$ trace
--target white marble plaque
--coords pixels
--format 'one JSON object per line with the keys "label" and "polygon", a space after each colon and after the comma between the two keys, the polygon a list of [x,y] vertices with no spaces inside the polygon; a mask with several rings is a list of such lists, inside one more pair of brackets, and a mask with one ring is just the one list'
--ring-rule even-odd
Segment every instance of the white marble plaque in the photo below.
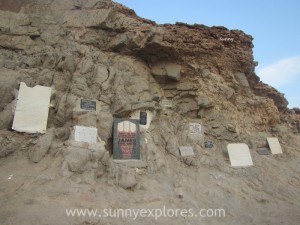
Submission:
{"label": "white marble plaque", "polygon": [[97,128],[93,127],[75,126],[74,129],[74,140],[78,142],[82,142],[93,143],[97,143],[97,139],[98,135]]}
{"label": "white marble plaque", "polygon": [[188,156],[194,156],[194,154],[193,147],[189,146],[180,146],[180,152],[181,156],[185,157]]}
{"label": "white marble plaque", "polygon": [[201,124],[197,123],[189,123],[189,134],[194,135],[201,135],[202,133],[202,128]]}
{"label": "white marble plaque", "polygon": [[20,85],[16,107],[13,122],[12,129],[20,132],[35,133],[46,133],[47,124],[49,107],[51,94],[51,88],[38,85],[34,87],[28,87],[25,83],[21,82]]}
{"label": "white marble plaque", "polygon": [[233,144],[228,144],[227,148],[232,168],[233,167],[248,167],[253,166],[253,163],[249,148],[248,147],[246,144],[242,143],[237,143]]}
{"label": "white marble plaque", "polygon": [[272,153],[273,154],[282,154],[282,149],[280,144],[278,140],[278,138],[274,137],[268,137],[267,140],[269,146]]}

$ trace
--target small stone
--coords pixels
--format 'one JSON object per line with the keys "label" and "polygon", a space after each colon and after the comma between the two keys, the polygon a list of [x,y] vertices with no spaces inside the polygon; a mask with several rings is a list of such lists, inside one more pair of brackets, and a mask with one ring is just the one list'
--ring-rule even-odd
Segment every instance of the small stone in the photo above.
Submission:
{"label": "small stone", "polygon": [[212,104],[207,96],[200,96],[197,100],[197,104],[198,104],[200,108],[209,108],[213,107],[213,104]]}
{"label": "small stone", "polygon": [[249,83],[244,73],[235,73],[234,76],[236,80],[241,86],[245,87],[249,87]]}
{"label": "small stone", "polygon": [[227,130],[233,133],[237,133],[236,127],[234,125],[230,124],[227,125]]}
{"label": "small stone", "polygon": [[53,138],[54,134],[53,130],[48,130],[47,133],[41,136],[39,136],[37,143],[32,151],[29,152],[29,156],[30,160],[36,163],[41,161],[47,153],[51,145]]}
{"label": "small stone", "polygon": [[135,171],[133,170],[122,170],[121,173],[121,177],[119,181],[119,186],[125,189],[129,189],[135,187],[137,183],[135,175]]}
{"label": "small stone", "polygon": [[206,77],[205,78],[209,76],[210,74],[210,73],[209,69],[202,69],[201,72],[202,77]]}

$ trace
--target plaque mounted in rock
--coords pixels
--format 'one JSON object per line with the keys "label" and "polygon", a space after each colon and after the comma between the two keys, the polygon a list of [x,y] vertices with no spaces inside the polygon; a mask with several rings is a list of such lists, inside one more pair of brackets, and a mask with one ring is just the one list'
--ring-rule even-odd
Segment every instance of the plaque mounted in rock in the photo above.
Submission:
{"label": "plaque mounted in rock", "polygon": [[210,141],[205,141],[204,144],[205,148],[213,148],[214,146],[213,142],[209,140]]}
{"label": "plaque mounted in rock", "polygon": [[81,99],[80,102],[80,108],[84,110],[92,111],[96,111],[96,101],[89,100],[85,99]]}
{"label": "plaque mounted in rock", "polygon": [[139,121],[140,126],[139,126],[141,131],[149,129],[151,122],[152,122],[153,114],[151,111],[147,110],[143,111],[137,110],[130,114],[130,119],[140,120]]}
{"label": "plaque mounted in rock", "polygon": [[189,123],[189,134],[192,135],[201,135],[202,133],[202,127],[200,123]]}
{"label": "plaque mounted in rock", "polygon": [[113,154],[113,159],[140,159],[140,148],[139,137],[140,139],[139,130],[139,125],[140,121],[132,119],[114,118],[114,125]]}
{"label": "plaque mounted in rock", "polygon": [[181,156],[185,157],[190,156],[194,156],[194,154],[193,147],[191,146],[180,146],[180,152]]}
{"label": "plaque mounted in rock", "polygon": [[89,144],[97,143],[98,132],[97,128],[93,127],[78,126],[78,125],[74,127],[74,140],[78,142],[82,142],[91,143]]}
{"label": "plaque mounted in rock", "polygon": [[27,87],[26,83],[21,82],[18,95],[13,122],[12,129],[19,132],[36,133],[46,133],[47,124],[49,107],[51,95],[51,88],[38,85],[34,87]]}
{"label": "plaque mounted in rock", "polygon": [[260,148],[255,151],[260,155],[269,155],[270,154],[268,149],[266,148]]}
{"label": "plaque mounted in rock", "polygon": [[140,112],[140,124],[142,125],[146,125],[147,123],[147,112]]}
{"label": "plaque mounted in rock", "polygon": [[273,154],[282,154],[282,149],[280,144],[278,138],[274,137],[268,137],[267,140],[269,146],[272,153]]}
{"label": "plaque mounted in rock", "polygon": [[167,99],[163,99],[161,102],[162,107],[165,108],[173,108],[173,104],[172,100]]}
{"label": "plaque mounted in rock", "polygon": [[244,167],[248,167],[253,166],[253,163],[249,148],[246,144],[242,143],[234,143],[232,144],[228,144],[227,149],[228,149],[228,153],[231,164],[231,166],[237,168]]}

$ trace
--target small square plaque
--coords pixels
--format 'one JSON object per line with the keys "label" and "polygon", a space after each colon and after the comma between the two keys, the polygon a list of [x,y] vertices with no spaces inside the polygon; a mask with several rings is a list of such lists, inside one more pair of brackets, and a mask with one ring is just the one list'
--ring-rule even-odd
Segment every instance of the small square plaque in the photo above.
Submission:
{"label": "small square plaque", "polygon": [[193,147],[189,146],[180,146],[180,152],[181,156],[185,157],[188,156],[194,156],[194,154]]}
{"label": "small square plaque", "polygon": [[202,133],[202,129],[201,124],[197,123],[189,123],[189,134],[194,135],[201,135]]}
{"label": "small square plaque", "polygon": [[213,148],[213,146],[214,146],[212,141],[205,141],[204,144],[205,148]]}
{"label": "small square plaque", "polygon": [[81,99],[80,104],[80,108],[86,110],[92,111],[96,111],[96,101],[88,100],[84,99]]}
{"label": "small square plaque", "polygon": [[173,103],[172,100],[167,99],[163,99],[161,103],[162,106],[166,108],[172,108],[173,107]]}
{"label": "small square plaque", "polygon": [[98,132],[97,128],[93,127],[77,126],[75,126],[74,129],[74,140],[78,142],[82,142],[91,143],[89,144],[97,143]]}

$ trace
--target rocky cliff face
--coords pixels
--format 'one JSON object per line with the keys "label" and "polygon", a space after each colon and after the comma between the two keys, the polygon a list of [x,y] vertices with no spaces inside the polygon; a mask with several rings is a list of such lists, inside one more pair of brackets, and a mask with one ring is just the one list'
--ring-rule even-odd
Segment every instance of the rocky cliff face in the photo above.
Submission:
{"label": "rocky cliff face", "polygon": [[[0,111],[1,147],[0,156],[4,157],[20,150],[34,162],[44,160],[55,161],[61,169],[60,174],[65,177],[75,174],[79,176],[75,183],[96,185],[100,183],[112,187],[116,191],[120,191],[117,186],[142,192],[146,185],[153,188],[149,193],[149,200],[137,200],[144,204],[157,201],[153,197],[155,193],[154,189],[163,190],[159,183],[151,184],[151,176],[156,173],[159,178],[162,173],[173,174],[175,180],[170,180],[176,191],[184,186],[185,175],[190,173],[186,167],[190,167],[194,170],[212,168],[230,176],[238,176],[244,173],[248,176],[253,176],[253,180],[239,184],[246,189],[242,191],[251,195],[257,194],[263,188],[270,188],[254,201],[261,202],[271,201],[273,191],[277,200],[299,198],[299,194],[294,193],[294,188],[300,184],[297,177],[291,178],[290,193],[286,195],[279,190],[285,188],[286,177],[279,183],[276,190],[270,190],[273,180],[268,176],[280,161],[292,160],[288,167],[279,169],[279,174],[284,174],[289,167],[295,171],[300,170],[291,158],[299,156],[299,126],[299,118],[288,111],[286,98],[273,88],[259,81],[254,71],[255,65],[252,52],[252,37],[238,30],[229,30],[223,27],[207,27],[203,25],[190,25],[181,23],[161,25],[137,16],[132,10],[108,0],[25,0],[23,1],[1,1],[0,6],[0,74],[1,88]],[[52,87],[55,92],[52,98],[48,122],[49,131],[43,138],[12,132],[11,128],[16,95],[20,82],[24,82],[29,86],[41,85]],[[150,129],[141,133],[141,152],[145,165],[142,173],[122,165],[115,164],[111,159],[112,127],[113,117],[126,117],[137,110],[147,110],[153,113],[153,119]],[[273,135],[281,137],[286,155],[272,160],[266,171],[262,171],[256,168],[237,172],[229,167],[226,156],[226,144],[232,142],[245,142],[253,149],[266,147],[266,137]],[[70,136],[70,128],[77,124],[97,127],[99,137],[107,144],[99,147],[100,152],[87,155],[81,146],[73,147],[66,141]],[[101,110],[93,114],[74,114],[75,102],[81,98],[98,100],[101,104]],[[200,122],[205,130],[202,138],[194,140],[189,138],[187,134],[189,122]],[[184,158],[179,155],[178,147],[192,145],[196,153],[196,157]],[[190,198],[197,193],[193,186],[194,178],[189,175],[187,189],[191,191]],[[205,151],[203,143],[206,139],[214,142],[214,151]],[[222,191],[211,193],[208,186],[204,187],[210,197],[222,197]],[[232,195],[238,192],[239,186],[232,192],[225,184],[224,188]],[[109,192],[105,202],[110,202],[113,195]],[[255,156],[260,169],[263,160]],[[238,220],[239,216],[232,213],[229,218]],[[249,215],[245,215],[245,224],[249,224]],[[161,203],[166,200],[163,196],[159,196]],[[52,179],[45,178],[48,186]],[[123,200],[127,194],[121,191]],[[163,104],[168,99],[168,108]],[[203,177],[195,180],[201,182]],[[236,203],[242,200],[237,198]],[[171,198],[168,193],[166,198]],[[262,181],[262,177],[268,180]]]}
{"label": "rocky cliff face", "polygon": [[[23,75],[22,80],[32,85],[41,84],[56,87],[58,98],[69,91],[69,96],[98,99],[106,103],[111,107],[113,115],[123,114],[139,108],[149,108],[154,109],[156,104],[164,97],[170,98],[175,101],[175,108],[184,108],[182,115],[192,111],[190,117],[197,118],[208,118],[213,111],[221,112],[224,115],[233,113],[229,111],[240,111],[239,117],[252,118],[243,124],[238,121],[230,121],[239,124],[247,129],[251,129],[252,125],[261,126],[272,124],[279,121],[279,111],[285,111],[287,103],[283,96],[275,90],[261,83],[254,73],[254,65],[252,53],[252,37],[237,30],[231,30],[221,27],[206,27],[202,25],[196,25],[192,26],[184,24],[168,25],[157,25],[153,22],[137,17],[133,11],[109,1],[70,1],[56,2],[24,1],[22,10],[18,13],[3,11],[1,15],[1,41],[2,51],[1,64],[6,73],[17,72],[9,78],[16,81],[19,73],[29,74],[26,79]],[[1,110],[13,100],[13,93],[5,91],[5,96],[1,102]],[[203,110],[199,98],[210,102],[211,110]],[[5,89],[17,89],[17,83],[12,81],[13,86],[6,85]],[[189,99],[190,103],[188,107],[181,106],[185,99]],[[22,3],[10,5],[13,10]],[[9,4],[4,4],[4,9],[9,9]],[[70,113],[66,113],[66,119]]]}

